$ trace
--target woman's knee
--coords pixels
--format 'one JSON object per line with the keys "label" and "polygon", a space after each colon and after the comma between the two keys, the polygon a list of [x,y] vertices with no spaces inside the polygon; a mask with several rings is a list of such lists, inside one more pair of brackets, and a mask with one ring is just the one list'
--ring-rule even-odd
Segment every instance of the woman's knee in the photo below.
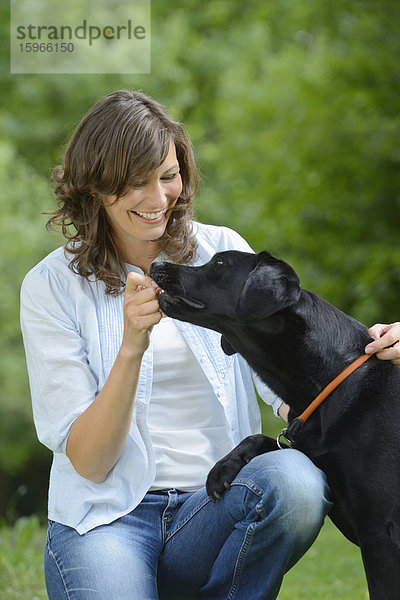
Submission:
{"label": "woman's knee", "polygon": [[261,503],[266,513],[274,512],[277,517],[283,517],[295,527],[305,528],[321,527],[324,519],[331,506],[329,487],[324,473],[319,469],[301,452],[294,450],[279,450],[279,451],[267,453],[254,458],[239,474],[237,478],[237,482],[247,480],[263,492]]}

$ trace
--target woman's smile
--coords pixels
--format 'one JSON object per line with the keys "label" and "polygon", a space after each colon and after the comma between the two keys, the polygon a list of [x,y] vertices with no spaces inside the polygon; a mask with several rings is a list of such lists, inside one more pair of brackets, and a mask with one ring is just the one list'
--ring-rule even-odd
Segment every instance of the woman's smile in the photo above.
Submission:
{"label": "woman's smile", "polygon": [[153,224],[157,224],[161,222],[164,218],[167,211],[167,207],[163,209],[156,212],[150,211],[148,212],[133,210],[129,211],[145,223]]}

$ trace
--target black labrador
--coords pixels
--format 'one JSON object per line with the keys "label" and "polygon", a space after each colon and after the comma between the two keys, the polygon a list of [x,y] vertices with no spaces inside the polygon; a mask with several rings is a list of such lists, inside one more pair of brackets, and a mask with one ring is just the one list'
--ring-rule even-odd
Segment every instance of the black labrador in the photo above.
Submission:
{"label": "black labrador", "polygon": [[[363,352],[367,343],[371,341],[366,327],[313,293],[301,288],[298,276],[288,264],[266,252],[256,254],[234,251],[217,253],[206,265],[197,268],[169,263],[153,263],[150,274],[163,291],[158,297],[161,310],[171,317],[216,330],[222,334],[221,343],[226,354],[240,353],[265,383],[290,406],[289,422],[299,415],[331,380]],[[336,502],[329,516],[347,538],[360,546],[372,600],[400,599],[400,371],[389,362],[371,357],[337,388],[308,420],[292,446],[306,454],[327,476]],[[214,499],[224,492],[241,468],[255,456],[278,448],[276,440],[260,434],[247,437],[230,453],[216,464],[208,476],[207,489],[210,497]]]}

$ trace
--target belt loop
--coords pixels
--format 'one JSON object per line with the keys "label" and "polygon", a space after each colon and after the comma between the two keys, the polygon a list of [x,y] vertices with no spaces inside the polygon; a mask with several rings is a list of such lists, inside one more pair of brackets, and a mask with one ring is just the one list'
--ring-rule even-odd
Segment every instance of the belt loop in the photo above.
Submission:
{"label": "belt loop", "polygon": [[168,498],[168,502],[167,509],[170,508],[174,508],[178,505],[179,497],[178,492],[175,488],[171,488],[167,490]]}

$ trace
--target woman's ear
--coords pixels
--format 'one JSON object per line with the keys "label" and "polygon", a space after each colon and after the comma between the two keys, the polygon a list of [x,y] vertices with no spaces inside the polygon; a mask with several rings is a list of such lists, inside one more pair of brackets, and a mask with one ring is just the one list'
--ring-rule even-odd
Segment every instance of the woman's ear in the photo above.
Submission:
{"label": "woman's ear", "polygon": [[301,290],[299,278],[291,266],[285,262],[272,256],[267,252],[262,252],[258,254],[259,260],[256,266],[249,275],[239,298],[236,309],[236,315],[239,320],[245,321],[266,318],[275,313],[296,303],[299,299]]}

